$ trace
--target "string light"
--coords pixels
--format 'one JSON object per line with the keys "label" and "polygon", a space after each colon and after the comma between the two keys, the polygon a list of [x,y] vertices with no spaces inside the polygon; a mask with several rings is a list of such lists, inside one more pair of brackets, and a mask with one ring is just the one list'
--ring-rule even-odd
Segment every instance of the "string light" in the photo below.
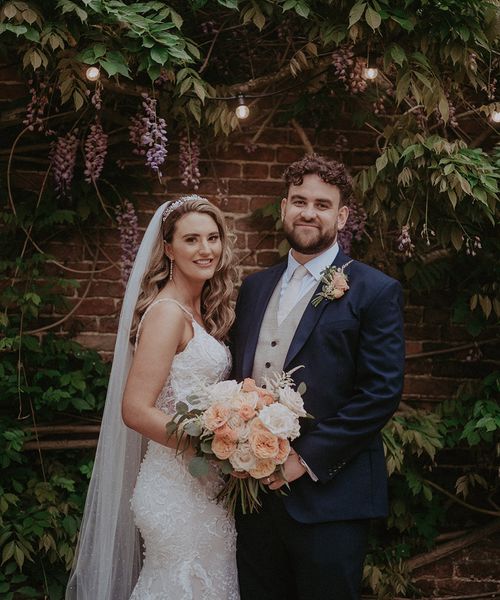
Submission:
{"label": "string light", "polygon": [[500,111],[498,111],[494,110],[490,115],[490,120],[494,123],[500,123]]}
{"label": "string light", "polygon": [[100,76],[100,71],[98,67],[92,66],[88,68],[87,67],[86,74],[85,72],[86,78],[90,81],[95,81],[99,80]]}
{"label": "string light", "polygon": [[249,107],[245,104],[245,100],[243,96],[244,95],[239,95],[238,98],[238,105],[236,108],[235,113],[238,119],[242,120],[248,118],[248,117],[250,113]]}
{"label": "string light", "polygon": [[374,67],[367,67],[363,68],[363,78],[369,80],[374,80],[378,75],[378,69]]}

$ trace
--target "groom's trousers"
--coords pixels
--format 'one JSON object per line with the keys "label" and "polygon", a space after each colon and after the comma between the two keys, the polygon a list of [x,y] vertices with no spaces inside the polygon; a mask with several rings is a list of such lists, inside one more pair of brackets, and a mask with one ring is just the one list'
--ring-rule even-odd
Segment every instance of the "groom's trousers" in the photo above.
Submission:
{"label": "groom's trousers", "polygon": [[287,512],[281,499],[274,493],[264,494],[262,511],[249,515],[237,514],[237,555],[241,600],[359,600],[363,566],[367,545],[370,520],[337,521],[311,524],[303,524],[291,518]]}

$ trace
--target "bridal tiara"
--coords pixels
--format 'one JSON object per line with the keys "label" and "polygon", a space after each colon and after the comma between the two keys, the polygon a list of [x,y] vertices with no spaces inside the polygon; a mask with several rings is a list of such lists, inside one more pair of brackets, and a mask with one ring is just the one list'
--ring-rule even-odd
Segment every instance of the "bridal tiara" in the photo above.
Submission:
{"label": "bridal tiara", "polygon": [[193,194],[194,195],[185,196],[175,201],[173,201],[167,206],[163,212],[162,217],[162,222],[166,222],[165,221],[169,215],[185,203],[189,201],[198,200],[205,200],[201,196]]}

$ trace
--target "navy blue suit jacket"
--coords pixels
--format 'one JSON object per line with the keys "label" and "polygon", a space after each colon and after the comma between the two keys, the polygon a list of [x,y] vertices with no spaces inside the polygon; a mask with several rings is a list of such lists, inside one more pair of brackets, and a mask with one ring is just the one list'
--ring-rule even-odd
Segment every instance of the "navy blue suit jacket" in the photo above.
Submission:
{"label": "navy blue suit jacket", "polygon": [[[284,365],[285,371],[302,364],[306,367],[292,374],[296,383],[305,382],[307,387],[304,397],[306,409],[315,419],[301,419],[301,435],[292,445],[320,480],[316,483],[306,474],[291,484],[291,491],[284,498],[286,509],[293,518],[304,523],[381,517],[387,515],[387,475],[380,431],[396,409],[400,400],[403,382],[404,348],[401,286],[397,281],[377,270],[353,260],[346,268],[350,289],[339,299],[331,301],[325,300],[317,307],[308,305],[292,340]],[[239,380],[251,376],[256,346],[263,317],[270,298],[286,267],[286,261],[246,278],[240,290],[236,308],[236,321],[232,331],[233,377]],[[333,264],[339,267],[352,260],[340,250]]]}

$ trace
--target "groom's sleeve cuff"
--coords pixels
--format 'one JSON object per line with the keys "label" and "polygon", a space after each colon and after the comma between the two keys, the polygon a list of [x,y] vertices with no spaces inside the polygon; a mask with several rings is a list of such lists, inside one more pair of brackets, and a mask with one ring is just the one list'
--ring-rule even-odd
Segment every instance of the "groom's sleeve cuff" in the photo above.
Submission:
{"label": "groom's sleeve cuff", "polygon": [[305,469],[307,473],[314,482],[320,481],[319,480],[319,479],[310,468],[304,460],[299,454],[297,454],[299,462]]}

